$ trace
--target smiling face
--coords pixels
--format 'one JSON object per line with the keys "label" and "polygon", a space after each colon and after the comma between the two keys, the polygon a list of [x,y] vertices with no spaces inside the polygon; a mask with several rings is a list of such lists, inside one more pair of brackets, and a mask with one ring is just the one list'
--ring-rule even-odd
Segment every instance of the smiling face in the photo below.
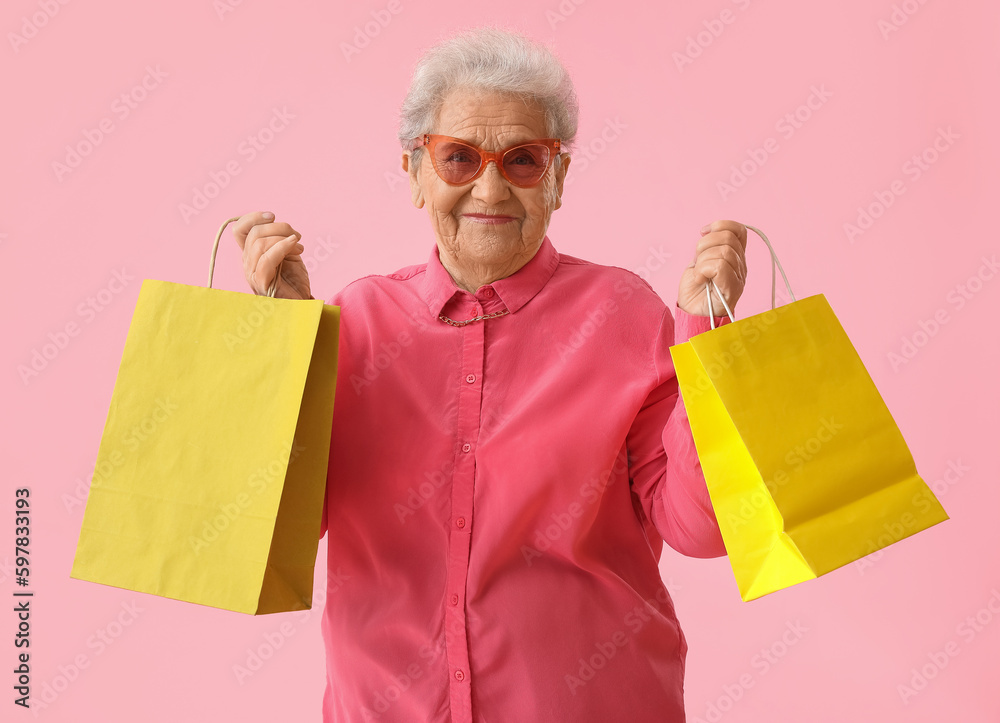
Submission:
{"label": "smiling face", "polygon": [[[513,274],[532,258],[544,239],[552,212],[560,206],[564,181],[570,158],[563,152],[561,163],[552,162],[541,182],[528,189],[508,183],[492,161],[476,180],[460,186],[449,185],[438,176],[428,150],[423,149],[418,164],[410,164],[409,152],[403,154],[403,169],[409,172],[413,204],[419,208],[426,206],[436,235],[441,261],[459,286],[473,292],[480,286]],[[523,142],[547,137],[544,110],[537,103],[506,95],[478,94],[457,90],[446,96],[433,133],[457,138],[488,151],[498,151]]]}

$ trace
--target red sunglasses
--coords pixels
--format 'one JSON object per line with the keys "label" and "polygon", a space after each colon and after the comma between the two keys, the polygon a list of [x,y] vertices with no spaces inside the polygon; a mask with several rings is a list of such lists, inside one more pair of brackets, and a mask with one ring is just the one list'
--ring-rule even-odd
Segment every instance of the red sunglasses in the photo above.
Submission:
{"label": "red sunglasses", "polygon": [[463,185],[471,182],[481,175],[490,161],[494,161],[504,178],[515,186],[525,188],[535,186],[541,181],[556,155],[560,153],[560,139],[539,139],[518,144],[496,152],[489,152],[456,138],[431,134],[425,134],[404,144],[404,149],[410,151],[422,146],[428,147],[436,171],[441,179],[450,185]]}

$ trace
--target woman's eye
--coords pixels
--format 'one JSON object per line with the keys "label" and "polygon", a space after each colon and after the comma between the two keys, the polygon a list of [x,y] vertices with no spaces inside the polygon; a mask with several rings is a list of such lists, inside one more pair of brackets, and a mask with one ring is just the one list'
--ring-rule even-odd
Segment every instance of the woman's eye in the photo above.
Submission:
{"label": "woman's eye", "polygon": [[526,151],[521,151],[513,154],[509,157],[507,162],[510,164],[519,165],[536,165],[537,162],[534,156],[530,153]]}

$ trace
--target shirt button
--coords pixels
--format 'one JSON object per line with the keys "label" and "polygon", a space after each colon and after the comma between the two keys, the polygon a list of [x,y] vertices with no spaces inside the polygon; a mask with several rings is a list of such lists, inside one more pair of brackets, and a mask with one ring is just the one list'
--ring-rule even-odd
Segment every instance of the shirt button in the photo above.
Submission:
{"label": "shirt button", "polygon": [[456,670],[455,673],[455,678],[459,681],[460,681],[464,680],[465,676],[462,670]]}
{"label": "shirt button", "polygon": [[464,443],[462,447],[462,451],[467,453],[472,450],[471,449],[471,444],[467,443]]}
{"label": "shirt button", "polygon": [[488,288],[484,290],[484,296],[488,298],[492,297],[494,293],[492,289]]}
{"label": "shirt button", "polygon": [[456,519],[456,524],[458,528],[464,528],[466,524],[466,521],[464,517],[460,517]]}
{"label": "shirt button", "polygon": [[475,382],[476,378],[475,374],[470,374],[466,377],[466,381],[471,384]]}
{"label": "shirt button", "polygon": [[450,599],[452,605],[457,605],[459,601],[459,597],[457,594],[453,594]]}

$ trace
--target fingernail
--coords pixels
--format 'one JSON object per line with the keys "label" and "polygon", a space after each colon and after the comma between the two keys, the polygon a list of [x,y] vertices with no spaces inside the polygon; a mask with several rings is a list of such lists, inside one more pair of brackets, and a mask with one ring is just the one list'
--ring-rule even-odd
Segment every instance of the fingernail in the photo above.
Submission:
{"label": "fingernail", "polygon": [[702,234],[708,233],[709,232],[711,228],[711,224],[710,224],[703,226],[700,230]]}
{"label": "fingernail", "polygon": [[274,214],[270,212],[265,212],[261,215],[264,219],[269,221],[274,219]]}
{"label": "fingernail", "polygon": [[287,237],[286,236],[286,240],[292,239],[296,237],[297,235],[298,234],[294,233]]}

